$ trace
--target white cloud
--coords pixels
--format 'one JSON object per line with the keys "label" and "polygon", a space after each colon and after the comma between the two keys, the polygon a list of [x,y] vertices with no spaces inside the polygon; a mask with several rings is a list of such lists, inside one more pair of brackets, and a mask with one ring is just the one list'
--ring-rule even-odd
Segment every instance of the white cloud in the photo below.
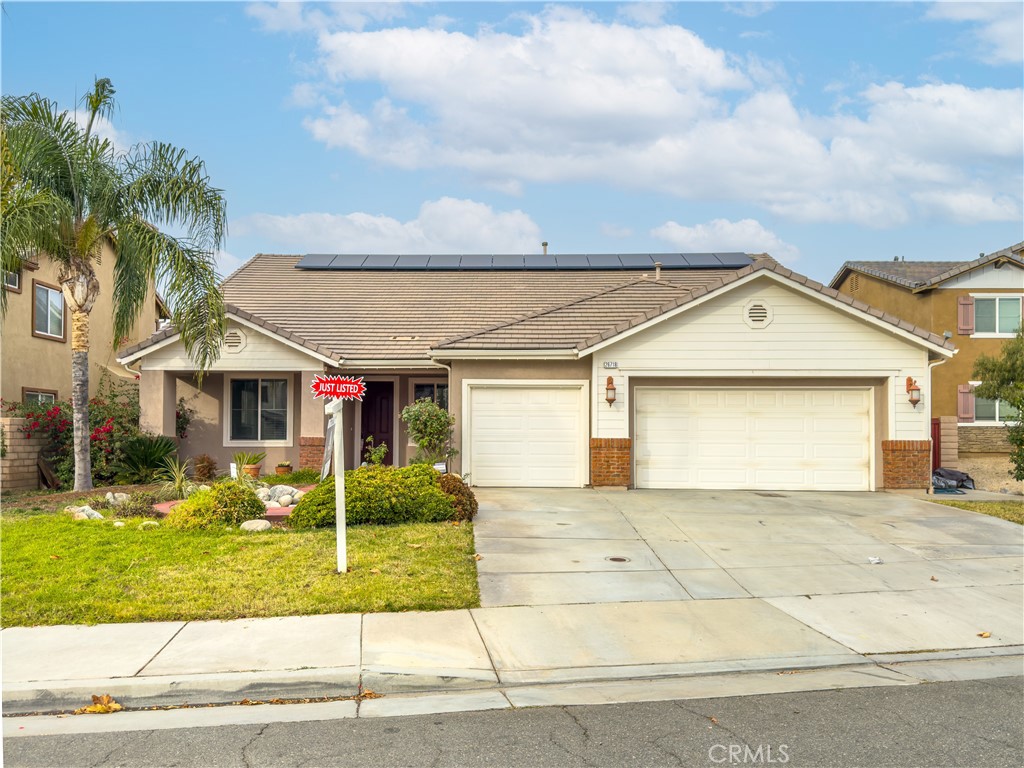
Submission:
{"label": "white cloud", "polygon": [[764,1],[762,2],[750,2],[726,3],[723,8],[727,12],[737,15],[749,18],[757,17],[774,9],[776,3]]}
{"label": "white cloud", "polygon": [[929,8],[925,18],[934,20],[967,23],[972,25],[969,47],[972,55],[984,62],[995,65],[1016,64],[1024,60],[1024,6],[1019,2],[938,2]]}
{"label": "white cloud", "polygon": [[599,228],[600,233],[605,237],[617,239],[622,239],[632,236],[633,232],[631,228],[606,222],[602,222]]}
{"label": "white cloud", "polygon": [[264,240],[264,250],[294,253],[310,252],[383,253],[488,253],[499,252],[520,253],[537,251],[541,239],[540,228],[522,211],[495,211],[488,205],[473,201],[445,197],[423,203],[416,218],[403,222],[388,216],[358,212],[344,214],[308,213],[289,215],[252,214],[231,223],[232,234]]}
{"label": "white cloud", "polygon": [[[92,128],[92,135],[104,140],[108,140],[117,152],[123,153],[130,149],[136,142],[129,134],[114,127],[110,120],[102,115],[97,115],[94,120]],[[88,123],[88,113],[80,109],[70,111],[75,123],[84,131]]]}
{"label": "white cloud", "polygon": [[404,16],[403,3],[392,0],[380,0],[376,2],[343,2],[309,3],[284,0],[276,3],[254,3],[246,6],[246,13],[258,21],[264,30],[270,32],[283,32],[322,31],[334,29],[347,29],[362,30],[370,24],[394,20]]}
{"label": "white cloud", "polygon": [[[689,199],[739,201],[800,221],[847,221],[884,228],[939,213],[936,199],[953,200],[965,190],[989,203],[968,206],[986,221],[1020,217],[1023,91],[934,83],[912,87],[896,82],[870,85],[857,93],[842,94],[838,113],[823,116],[797,108],[783,89],[791,86],[783,66],[709,47],[695,33],[676,25],[635,26],[599,20],[580,10],[554,6],[519,18],[524,30],[515,34],[482,27],[475,35],[429,27],[321,33],[318,38],[319,66],[329,88],[345,87],[345,98],[333,97],[306,118],[304,125],[319,142],[403,169],[455,168],[484,186],[518,195],[527,183],[591,182],[665,192]],[[372,104],[359,101],[361,82],[384,91]]]}
{"label": "white cloud", "polygon": [[715,219],[706,223],[688,226],[681,225],[672,220],[650,231],[651,235],[672,244],[684,252],[720,252],[739,251],[747,253],[767,253],[782,262],[792,263],[799,258],[799,249],[788,243],[753,219],[734,221]]}
{"label": "white cloud", "polygon": [[224,250],[219,250],[215,257],[218,273],[222,278],[226,278],[242,266],[245,260],[234,255]]}
{"label": "white cloud", "polygon": [[646,0],[642,2],[633,2],[620,5],[617,9],[617,16],[629,22],[642,25],[654,25],[662,22],[670,7],[669,3],[652,0]]}

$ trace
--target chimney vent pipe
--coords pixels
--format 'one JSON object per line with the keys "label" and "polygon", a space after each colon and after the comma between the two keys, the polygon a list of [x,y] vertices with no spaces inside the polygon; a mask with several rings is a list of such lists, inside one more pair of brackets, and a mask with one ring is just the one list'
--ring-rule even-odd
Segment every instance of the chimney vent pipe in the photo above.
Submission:
{"label": "chimney vent pipe", "polygon": [[548,254],[548,243],[549,242],[545,241],[541,243],[541,244],[543,248],[543,254],[546,255]]}
{"label": "chimney vent pipe", "polygon": [[662,262],[655,262],[655,280],[661,280],[661,274]]}

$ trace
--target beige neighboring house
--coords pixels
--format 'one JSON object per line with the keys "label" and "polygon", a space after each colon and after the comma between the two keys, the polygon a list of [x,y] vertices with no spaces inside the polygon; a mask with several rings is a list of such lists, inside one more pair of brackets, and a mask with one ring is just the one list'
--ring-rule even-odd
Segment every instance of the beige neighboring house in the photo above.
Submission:
{"label": "beige neighboring house", "polygon": [[[57,278],[58,267],[44,256],[35,261],[26,262],[19,273],[3,273],[3,282],[7,295],[7,311],[2,323],[2,341],[0,345],[0,395],[5,401],[46,402],[71,399],[71,364],[70,319]],[[104,371],[122,378],[135,378],[116,360],[116,347],[150,337],[168,314],[158,294],[153,289],[131,334],[118,345],[114,344],[112,325],[113,254],[109,252],[95,266],[102,290],[91,314],[89,359],[90,365],[90,394],[94,394]]]}
{"label": "beige neighboring house", "polygon": [[120,361],[140,368],[144,427],[173,435],[176,400],[184,396],[197,412],[181,449],[184,455],[211,454],[224,469],[235,451],[266,451],[268,465],[284,460],[319,468],[325,441],[324,403],[309,393],[314,376],[329,373],[363,376],[368,384],[364,401],[346,404],[344,435],[349,467],[357,463],[368,435],[392,448],[387,461],[405,465],[415,454],[398,416],[405,404],[430,397],[457,416],[455,466],[476,486],[618,487],[858,491],[929,486],[930,420],[928,408],[908,401],[907,378],[917,382],[929,403],[931,368],[953,357],[952,342],[782,268],[772,259],[726,253],[489,256],[257,255],[224,282],[228,328],[221,356],[199,386],[178,335],[170,328],[120,353]]}
{"label": "beige neighboring house", "polygon": [[1008,474],[1010,446],[1006,438],[1006,424],[1017,416],[1005,402],[974,397],[973,387],[980,383],[973,375],[975,363],[980,355],[998,356],[1005,342],[1015,336],[1021,325],[1024,300],[1024,242],[965,261],[847,261],[830,283],[830,287],[951,339],[959,351],[953,360],[935,370],[932,379],[932,396],[927,405],[933,420],[933,464],[970,473],[983,488],[1024,492],[1024,483],[1015,482]]}

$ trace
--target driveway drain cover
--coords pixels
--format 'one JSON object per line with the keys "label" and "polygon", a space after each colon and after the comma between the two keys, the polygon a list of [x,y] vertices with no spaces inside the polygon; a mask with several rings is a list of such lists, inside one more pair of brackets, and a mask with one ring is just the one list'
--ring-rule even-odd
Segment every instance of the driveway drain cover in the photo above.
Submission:
{"label": "driveway drain cover", "polygon": [[629,558],[622,556],[611,556],[604,558],[608,561],[615,562],[630,562]]}

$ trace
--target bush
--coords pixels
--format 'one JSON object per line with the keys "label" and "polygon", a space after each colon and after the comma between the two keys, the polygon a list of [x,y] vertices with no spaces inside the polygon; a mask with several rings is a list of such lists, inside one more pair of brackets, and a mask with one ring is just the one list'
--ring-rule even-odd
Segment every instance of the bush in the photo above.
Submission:
{"label": "bush", "polygon": [[212,480],[216,476],[217,468],[217,461],[205,453],[194,457],[193,462],[193,477],[195,481],[200,483]]}
{"label": "bush", "polygon": [[[439,473],[427,465],[414,465],[409,467],[369,466],[345,472],[347,525],[377,524],[384,525],[412,522],[435,522],[457,519],[457,513],[452,498],[443,492],[438,483]],[[324,527],[335,524],[335,479],[330,476],[302,497],[290,517],[289,523],[294,528]]]}
{"label": "bush", "polygon": [[207,528],[216,524],[237,525],[248,520],[264,518],[267,509],[252,489],[237,483],[226,482],[217,484],[205,491],[197,491],[186,500],[172,508],[167,518],[168,525],[184,530]]}
{"label": "bush", "polygon": [[140,435],[124,442],[124,452],[116,467],[118,481],[126,483],[148,483],[153,482],[159,471],[165,467],[164,461],[176,451],[176,444],[171,438],[164,436]]}
{"label": "bush", "polygon": [[470,521],[474,518],[478,510],[478,503],[472,491],[459,475],[450,473],[440,475],[438,479],[439,486],[442,491],[453,499],[457,520]]}
{"label": "bush", "polygon": [[130,495],[126,501],[119,505],[112,507],[115,518],[145,517],[150,518],[159,518],[161,514],[154,508],[157,500],[153,494],[145,492],[137,492]]}
{"label": "bush", "polygon": [[314,485],[320,482],[320,471],[315,469],[300,469],[287,474],[273,477],[275,484],[289,485],[295,487],[306,485]]}
{"label": "bush", "polygon": [[403,408],[400,415],[407,428],[409,438],[419,447],[415,461],[430,464],[447,461],[459,453],[451,447],[452,434],[456,418],[429,398],[422,398]]}

